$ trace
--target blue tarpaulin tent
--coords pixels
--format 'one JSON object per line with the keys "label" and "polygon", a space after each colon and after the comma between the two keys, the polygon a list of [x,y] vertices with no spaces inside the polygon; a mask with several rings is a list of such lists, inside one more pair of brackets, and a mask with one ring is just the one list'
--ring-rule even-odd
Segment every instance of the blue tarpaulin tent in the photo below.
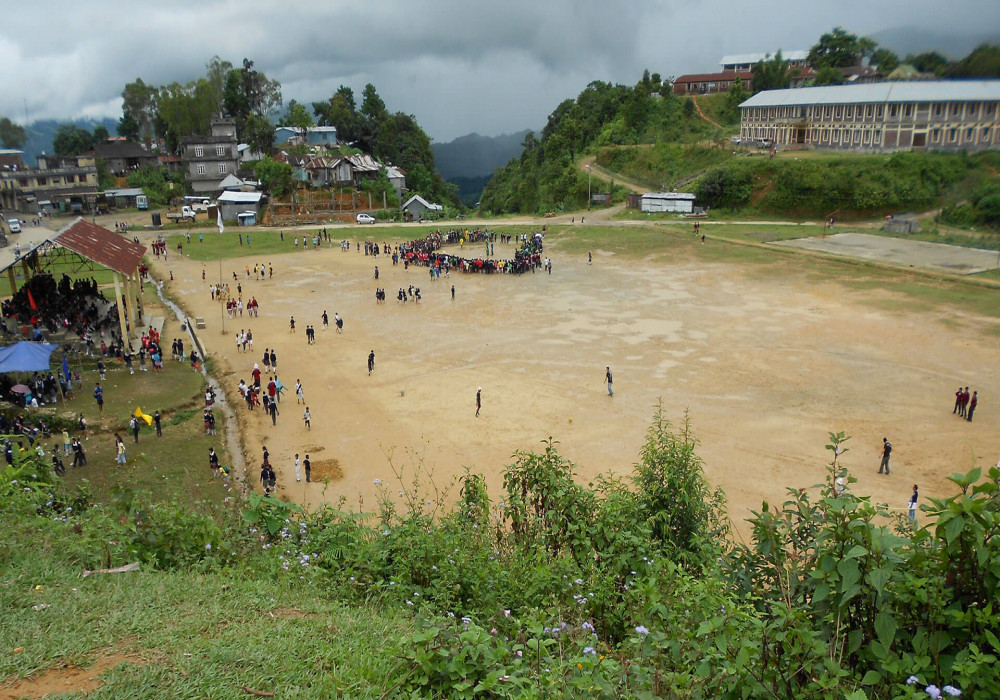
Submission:
{"label": "blue tarpaulin tent", "polygon": [[0,373],[17,372],[48,371],[50,367],[50,354],[57,349],[58,345],[53,344],[23,341],[15,344],[0,348]]}

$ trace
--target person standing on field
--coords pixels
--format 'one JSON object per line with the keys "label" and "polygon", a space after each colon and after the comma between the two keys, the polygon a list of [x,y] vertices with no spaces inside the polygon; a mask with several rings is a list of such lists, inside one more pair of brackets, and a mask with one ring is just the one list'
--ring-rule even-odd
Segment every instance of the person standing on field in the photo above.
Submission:
{"label": "person standing on field", "polygon": [[311,464],[308,453],[307,455],[306,453],[303,463],[307,483],[311,482]]}
{"label": "person standing on field", "polygon": [[368,367],[368,374],[370,377],[374,369],[375,361],[375,354],[373,350],[371,350],[368,359],[367,363]]}
{"label": "person standing on field", "polygon": [[478,417],[480,413],[481,405],[481,394],[482,388],[478,386],[476,397],[476,417]]}
{"label": "person standing on field", "polygon": [[296,452],[294,460],[295,473],[297,482],[301,482],[301,463],[298,452],[297,454]]}
{"label": "person standing on field", "polygon": [[918,493],[918,485],[914,483],[913,489],[908,506],[910,519],[916,521],[916,513],[919,496]]}
{"label": "person standing on field", "polygon": [[614,397],[613,386],[613,379],[611,371],[609,365],[606,368],[606,373],[605,382],[607,385],[609,396]]}
{"label": "person standing on field", "polygon": [[883,445],[882,456],[879,469],[879,474],[884,472],[887,476],[890,472],[889,462],[891,453],[893,448],[890,442],[884,436],[883,441]]}
{"label": "person standing on field", "polygon": [[976,408],[978,403],[978,392],[974,391],[969,402],[967,417],[967,421],[971,422]]}

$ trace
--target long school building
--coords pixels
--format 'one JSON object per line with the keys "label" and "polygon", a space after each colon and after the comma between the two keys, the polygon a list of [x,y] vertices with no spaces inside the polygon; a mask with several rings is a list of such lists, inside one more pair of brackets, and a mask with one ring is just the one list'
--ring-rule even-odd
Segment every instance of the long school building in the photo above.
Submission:
{"label": "long school building", "polygon": [[741,104],[741,138],[745,143],[768,139],[777,146],[870,152],[885,152],[910,150],[977,151],[1000,148],[1000,80],[954,80],[950,81],[892,82],[778,90],[761,92]]}

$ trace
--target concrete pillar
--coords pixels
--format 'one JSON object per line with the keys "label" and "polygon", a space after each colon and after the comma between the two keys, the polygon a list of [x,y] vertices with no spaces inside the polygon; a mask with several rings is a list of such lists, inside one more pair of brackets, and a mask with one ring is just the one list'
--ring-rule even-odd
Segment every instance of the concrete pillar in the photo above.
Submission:
{"label": "concrete pillar", "polygon": [[113,277],[116,303],[118,304],[119,312],[119,317],[120,331],[123,341],[127,343],[130,338],[126,324],[126,317],[124,311],[124,300],[122,292],[122,287],[120,275],[117,271],[113,271]]}

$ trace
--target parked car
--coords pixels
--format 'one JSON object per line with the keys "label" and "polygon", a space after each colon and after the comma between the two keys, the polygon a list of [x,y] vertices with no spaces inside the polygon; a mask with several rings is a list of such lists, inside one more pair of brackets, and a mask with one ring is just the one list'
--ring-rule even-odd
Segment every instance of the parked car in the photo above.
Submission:
{"label": "parked car", "polygon": [[357,224],[374,224],[376,220],[373,216],[365,213],[359,213],[356,218]]}
{"label": "parked car", "polygon": [[22,229],[19,220],[15,218],[10,218],[7,223],[10,233],[20,233]]}

